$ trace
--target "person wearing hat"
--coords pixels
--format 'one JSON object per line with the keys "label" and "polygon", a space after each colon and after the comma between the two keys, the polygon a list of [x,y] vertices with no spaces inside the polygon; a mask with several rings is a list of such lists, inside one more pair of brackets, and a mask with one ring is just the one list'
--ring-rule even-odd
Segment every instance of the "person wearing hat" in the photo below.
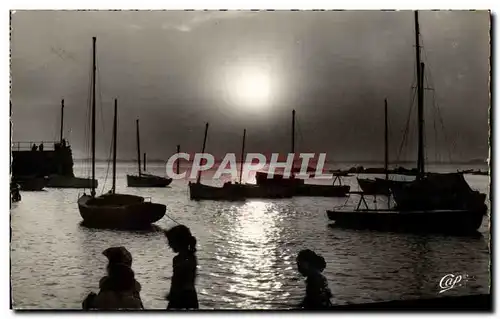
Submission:
{"label": "person wearing hat", "polygon": [[131,268],[132,264],[132,256],[128,250],[124,247],[111,247],[103,251],[103,255],[107,257],[109,262],[107,266],[108,275],[103,277],[99,283],[100,290],[98,294],[90,293],[83,303],[83,309],[144,309],[140,295],[141,285],[135,279],[135,274]]}
{"label": "person wearing hat", "polygon": [[301,308],[311,310],[316,309],[327,309],[332,306],[331,301],[332,294],[328,286],[327,280],[322,273],[326,267],[326,263],[324,258],[308,248],[299,252],[296,260],[299,273],[305,277],[306,277],[306,294],[304,299],[300,306]]}

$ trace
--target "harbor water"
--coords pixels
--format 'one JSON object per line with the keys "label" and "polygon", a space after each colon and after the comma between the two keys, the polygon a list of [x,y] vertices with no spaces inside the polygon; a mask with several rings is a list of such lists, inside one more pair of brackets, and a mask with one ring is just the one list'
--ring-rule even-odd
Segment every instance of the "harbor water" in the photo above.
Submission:
{"label": "harbor water", "polygon": [[[478,237],[458,237],[431,235],[415,235],[346,230],[329,227],[325,211],[337,206],[356,204],[356,198],[295,198],[279,200],[254,200],[238,203],[205,201],[197,202],[189,200],[187,182],[174,180],[170,187],[154,189],[126,188],[126,173],[135,173],[136,163],[120,163],[117,169],[117,192],[149,196],[153,201],[167,205],[167,215],[156,224],[162,228],[173,227],[176,221],[190,227],[198,242],[198,260],[199,266],[197,288],[201,309],[276,309],[293,308],[300,302],[305,290],[305,284],[296,269],[295,257],[301,249],[309,248],[324,256],[327,266],[324,272],[334,296],[331,300],[336,304],[356,303],[488,293],[490,280],[489,219],[485,218]],[[147,231],[116,231],[89,229],[81,225],[81,219],[76,202],[83,190],[71,189],[47,189],[41,192],[22,192],[22,201],[11,205],[11,274],[13,307],[27,309],[81,309],[81,302],[90,291],[97,292],[99,279],[105,274],[106,259],[101,252],[109,246],[123,245],[131,251],[136,278],[142,285],[141,295],[145,308],[163,310],[166,306],[165,296],[169,289],[173,254],[168,248],[162,232],[154,229]],[[440,294],[439,282],[446,274],[464,274],[469,275],[463,285]],[[110,174],[105,163],[97,166],[98,194],[110,190]],[[472,188],[489,194],[489,176],[465,175]],[[148,171],[163,176],[166,170],[160,164],[152,165]],[[354,190],[359,190],[354,176],[342,179]],[[378,198],[374,205],[385,205],[383,198]],[[75,175],[82,171],[76,166]]]}

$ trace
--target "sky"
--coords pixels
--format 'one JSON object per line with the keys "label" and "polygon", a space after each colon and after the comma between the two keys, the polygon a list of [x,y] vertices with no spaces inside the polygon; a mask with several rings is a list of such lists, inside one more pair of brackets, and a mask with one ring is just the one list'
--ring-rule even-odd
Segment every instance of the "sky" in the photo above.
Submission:
{"label": "sky", "polygon": [[[243,129],[247,129],[246,152],[290,152],[292,110],[296,109],[296,152],[328,153],[328,161],[376,161],[384,159],[384,98],[389,102],[389,159],[416,160],[416,149],[415,50],[414,13],[409,11],[284,11],[278,12],[218,11],[17,11],[11,16],[11,88],[13,141],[55,141],[59,135],[61,98],[65,100],[64,119],[64,136],[70,141],[75,158],[88,158],[90,82],[92,59],[92,36],[97,37],[97,132],[97,158],[108,158],[111,142],[114,98],[118,99],[118,159],[134,159],[136,155],[135,119],[140,119],[141,150],[151,159],[167,159],[181,144],[181,150],[191,153],[201,151],[205,122],[210,123],[206,151],[220,157],[227,153],[240,153]],[[460,161],[488,157],[490,17],[487,11],[423,11],[419,13],[422,52],[426,79],[425,102],[426,154],[427,160]]]}

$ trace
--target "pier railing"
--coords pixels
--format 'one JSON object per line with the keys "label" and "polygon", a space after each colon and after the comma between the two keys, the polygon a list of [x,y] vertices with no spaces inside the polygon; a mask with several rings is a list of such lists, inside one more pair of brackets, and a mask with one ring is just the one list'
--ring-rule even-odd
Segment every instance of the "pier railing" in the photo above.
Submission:
{"label": "pier railing", "polygon": [[[28,142],[22,141],[18,141],[16,142],[12,142],[12,151],[25,151],[32,150],[34,145],[36,146],[36,150],[39,151],[40,149],[40,145],[43,145],[43,150],[46,151],[51,151],[55,150],[56,146],[61,144],[60,141],[26,141]],[[67,143],[66,146],[70,146]]]}

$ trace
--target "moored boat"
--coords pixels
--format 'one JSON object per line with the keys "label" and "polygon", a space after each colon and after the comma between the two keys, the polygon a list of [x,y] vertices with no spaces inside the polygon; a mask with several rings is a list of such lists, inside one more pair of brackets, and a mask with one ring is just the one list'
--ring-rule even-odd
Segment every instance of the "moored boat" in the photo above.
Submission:
{"label": "moored boat", "polygon": [[454,209],[432,210],[410,210],[404,211],[372,209],[362,209],[353,211],[331,210],[327,211],[327,215],[330,220],[335,221],[335,226],[358,229],[366,229],[382,231],[405,232],[424,232],[450,234],[468,234],[476,233],[480,226],[487,211],[487,207],[484,203],[483,206],[476,209]]}
{"label": "moored boat", "polygon": [[137,118],[136,123],[137,147],[137,157],[138,171],[138,175],[127,175],[127,187],[164,187],[168,186],[172,182],[172,178],[168,178],[145,173],[146,169],[146,153],[144,153],[144,173],[141,169],[141,164],[140,153],[141,155],[140,146],[139,121]]}
{"label": "moored boat", "polygon": [[189,182],[190,200],[209,200],[232,201],[240,201],[245,200],[245,189],[240,185],[236,184],[226,183],[221,187],[212,186],[203,184],[198,182]]}
{"label": "moored boat", "polygon": [[78,205],[81,217],[82,217],[86,226],[101,228],[115,228],[126,229],[146,227],[159,220],[165,215],[166,209],[165,205],[156,203],[148,202],[142,197],[133,195],[111,193],[95,197],[88,195],[81,196],[78,200]]}
{"label": "moored boat", "polygon": [[[189,182],[188,186],[191,200],[210,200],[233,201],[238,201],[245,200],[245,195],[243,187],[239,184],[233,184],[229,182],[225,183],[222,187],[207,185],[201,183],[201,174],[199,171],[198,173],[196,182]],[[206,123],[205,128],[203,144],[202,149],[202,155],[205,151],[208,133],[209,123]]]}
{"label": "moored boat", "polygon": [[171,178],[167,178],[154,175],[141,172],[141,175],[127,175],[127,185],[130,187],[165,187],[171,184],[172,180]]}
{"label": "moored boat", "polygon": [[[335,225],[350,228],[363,228],[375,230],[421,232],[434,232],[450,234],[465,234],[477,232],[487,214],[486,195],[471,189],[461,173],[442,174],[425,172],[423,111],[424,73],[424,64],[420,62],[419,26],[418,21],[418,12],[415,13],[416,55],[418,102],[418,143],[417,176],[416,180],[409,182],[397,182],[389,181],[386,172],[386,180],[395,203],[395,207],[384,209],[369,209],[364,198],[365,192],[352,192],[362,195],[357,207],[353,210],[332,210],[326,212],[329,219],[335,221]],[[365,208],[360,209],[361,203],[365,203]]]}
{"label": "moored boat", "polygon": [[[322,197],[344,197],[350,191],[350,186],[341,184],[341,176],[344,174],[336,174],[332,185],[305,184],[305,180],[297,177],[300,170],[292,166],[292,171],[290,177],[275,173],[271,175],[267,172],[261,171],[256,173],[256,181],[258,186],[269,186],[287,188],[287,192],[293,194],[293,196]],[[295,109],[292,112],[292,130],[291,153],[295,155]],[[314,168],[307,166],[307,173],[311,173]],[[335,185],[335,181],[339,181],[339,185]]]}
{"label": "moored boat", "polygon": [[[85,225],[92,227],[103,228],[140,228],[148,226],[162,218],[165,214],[166,210],[166,206],[162,204],[147,202],[144,198],[140,196],[116,193],[116,167],[117,145],[117,101],[115,98],[114,113],[113,138],[113,162],[112,187],[110,193],[95,197],[95,187],[92,187],[90,195],[84,194],[79,198],[77,202],[80,214],[83,219]],[[94,36],[93,42],[92,95],[92,141],[91,145],[92,153],[92,180],[95,180],[95,121],[96,117],[95,92],[95,74],[96,70],[95,59],[95,47],[96,39]]]}

